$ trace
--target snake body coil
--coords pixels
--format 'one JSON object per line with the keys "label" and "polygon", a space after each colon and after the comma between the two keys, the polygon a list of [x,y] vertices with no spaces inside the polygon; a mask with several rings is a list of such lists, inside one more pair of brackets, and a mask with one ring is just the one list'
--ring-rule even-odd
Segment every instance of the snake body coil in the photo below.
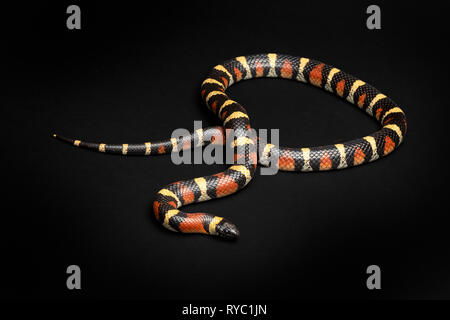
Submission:
{"label": "snake body coil", "polygon": [[[390,153],[403,142],[407,127],[405,114],[392,100],[368,84],[338,69],[315,60],[278,54],[260,54],[256,55],[237,57],[213,68],[201,87],[201,94],[208,107],[223,122],[223,127],[214,127],[198,130],[189,136],[157,142],[148,142],[137,144],[109,144],[84,142],[55,135],[55,137],[77,146],[109,153],[152,155],[174,152],[181,148],[186,148],[194,141],[199,141],[202,146],[227,136],[225,140],[234,150],[236,163],[223,172],[208,176],[172,183],[159,191],[153,205],[155,216],[167,229],[187,233],[199,233],[215,235],[230,239],[238,238],[239,233],[236,227],[226,219],[206,213],[185,213],[179,210],[180,206],[226,196],[236,192],[248,184],[254,175],[257,161],[263,165],[267,165],[270,158],[276,154],[279,169],[286,171],[321,171],[346,168],[359,165],[373,161]],[[383,125],[380,130],[370,135],[343,143],[317,147],[289,148],[280,147],[270,144],[259,145],[263,155],[258,159],[254,140],[251,135],[249,118],[246,110],[238,103],[232,100],[225,94],[225,90],[233,84],[243,80],[263,77],[276,77],[295,80],[311,84],[344,98],[377,119]],[[233,139],[228,139],[227,129],[232,129],[234,133]]]}

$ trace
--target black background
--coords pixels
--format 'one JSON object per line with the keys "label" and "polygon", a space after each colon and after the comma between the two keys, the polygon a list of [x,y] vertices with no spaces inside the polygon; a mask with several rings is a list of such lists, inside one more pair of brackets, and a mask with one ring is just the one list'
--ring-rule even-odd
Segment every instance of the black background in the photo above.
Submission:
{"label": "black background", "polygon": [[[447,176],[448,172],[448,63],[446,16],[438,4],[409,2],[397,5],[379,2],[382,13],[382,29],[371,31],[366,28],[366,9],[370,2],[219,2],[111,3],[73,2],[81,7],[82,30],[66,29],[66,7],[72,3],[61,1],[53,3],[24,4],[3,8],[3,76],[7,84],[2,86],[2,177],[4,188],[2,195],[2,298],[63,299],[93,298],[144,299],[299,299],[303,298],[422,299],[450,298]],[[277,52],[313,58],[337,67],[371,84],[397,102],[407,114],[409,130],[403,145],[387,158],[360,167],[325,173],[279,173],[274,176],[257,176],[241,193],[222,199],[189,206],[187,212],[205,211],[229,218],[242,231],[238,242],[227,242],[211,237],[170,233],[155,221],[151,207],[154,194],[169,182],[215,173],[226,167],[219,165],[173,165],[169,157],[121,157],[80,150],[50,139],[53,132],[91,141],[129,143],[169,137],[174,128],[193,128],[193,120],[202,120],[205,126],[219,123],[200,100],[199,87],[208,71],[215,65],[234,56],[267,52]],[[344,101],[310,86],[282,80],[263,79],[241,83],[229,89],[228,94],[247,108],[254,128],[279,128],[282,146],[321,145],[349,140],[376,131],[378,124]],[[382,267],[382,290],[369,291],[366,287],[366,268],[373,263]],[[66,268],[73,263],[82,269],[82,291],[66,290]]]}

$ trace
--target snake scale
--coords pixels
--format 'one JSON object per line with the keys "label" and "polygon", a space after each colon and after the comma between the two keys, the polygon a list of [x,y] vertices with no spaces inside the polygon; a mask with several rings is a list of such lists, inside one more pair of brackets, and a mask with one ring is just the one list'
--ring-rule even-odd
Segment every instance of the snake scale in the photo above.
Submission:
{"label": "snake scale", "polygon": [[[199,233],[219,236],[228,239],[236,239],[240,234],[235,225],[226,219],[207,213],[185,213],[178,208],[196,202],[200,202],[233,194],[247,185],[255,174],[257,163],[267,166],[271,156],[277,155],[279,169],[286,171],[322,171],[356,166],[373,161],[390,153],[401,144],[405,136],[407,127],[405,114],[392,100],[370,85],[336,68],[315,60],[280,54],[271,53],[236,57],[214,67],[201,86],[201,95],[209,109],[222,121],[222,127],[218,126],[198,130],[187,136],[159,141],[134,144],[110,144],[86,142],[65,137],[54,134],[54,137],[76,146],[108,153],[145,155],[164,154],[188,148],[195,142],[200,146],[219,141],[224,141],[234,149],[235,163],[223,172],[207,176],[171,183],[158,192],[153,204],[155,217],[163,226],[172,231],[187,233]],[[380,130],[361,138],[342,143],[316,147],[288,148],[267,144],[258,145],[258,150],[262,151],[259,157],[255,147],[257,143],[250,133],[251,129],[248,113],[239,103],[231,99],[225,94],[225,90],[234,83],[244,80],[265,77],[290,79],[312,84],[347,100],[378,120],[382,126]],[[227,133],[232,128],[234,135],[231,140]]]}

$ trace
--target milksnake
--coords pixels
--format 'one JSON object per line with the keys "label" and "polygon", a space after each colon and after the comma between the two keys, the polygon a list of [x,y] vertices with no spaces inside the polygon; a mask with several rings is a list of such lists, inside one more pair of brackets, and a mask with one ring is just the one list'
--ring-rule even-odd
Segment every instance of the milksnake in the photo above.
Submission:
{"label": "milksnake", "polygon": [[[190,148],[195,142],[199,147],[219,141],[225,141],[234,149],[235,163],[226,170],[217,174],[171,183],[158,192],[153,204],[155,218],[171,231],[186,233],[198,233],[214,235],[229,239],[236,239],[240,234],[235,225],[224,218],[206,213],[186,213],[179,210],[181,206],[230,195],[245,187],[254,176],[257,162],[267,166],[272,157],[278,158],[279,169],[286,171],[321,171],[351,167],[370,162],[389,154],[403,141],[407,128],[405,113],[389,98],[370,85],[338,69],[315,60],[287,55],[271,53],[236,57],[214,67],[201,86],[201,95],[208,107],[222,121],[223,127],[212,127],[198,130],[187,136],[162,141],[133,144],[109,144],[85,142],[57,135],[53,136],[76,146],[108,153],[145,155],[164,154]],[[233,84],[243,80],[262,77],[292,79],[322,88],[347,100],[377,119],[382,125],[381,129],[370,135],[343,143],[316,147],[288,148],[256,142],[250,132],[251,128],[247,112],[238,102],[231,100],[224,91]],[[234,136],[231,140],[227,138],[228,129],[234,130]],[[258,148],[262,151],[258,159],[255,144],[259,144]]]}

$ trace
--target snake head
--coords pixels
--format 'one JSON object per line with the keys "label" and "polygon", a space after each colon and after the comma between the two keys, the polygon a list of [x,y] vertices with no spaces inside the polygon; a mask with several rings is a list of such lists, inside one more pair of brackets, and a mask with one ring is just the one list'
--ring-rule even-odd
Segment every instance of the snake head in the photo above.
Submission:
{"label": "snake head", "polygon": [[218,236],[229,240],[235,240],[240,237],[238,236],[240,235],[239,231],[235,225],[229,221],[225,219],[223,219],[216,227],[216,231]]}

